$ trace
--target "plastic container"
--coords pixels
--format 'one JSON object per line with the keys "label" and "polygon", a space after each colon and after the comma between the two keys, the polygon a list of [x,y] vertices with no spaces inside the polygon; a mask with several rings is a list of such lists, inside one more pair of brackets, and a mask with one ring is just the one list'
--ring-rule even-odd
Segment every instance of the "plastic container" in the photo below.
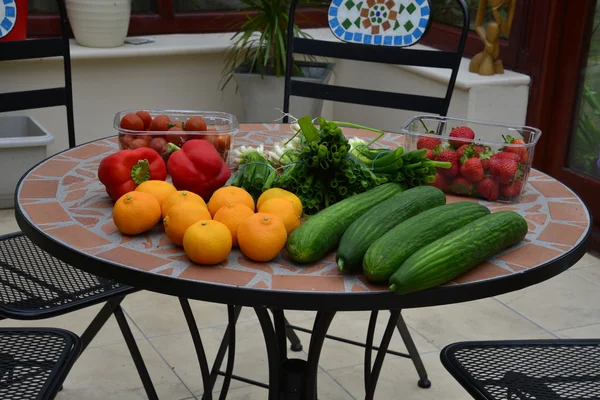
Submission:
{"label": "plastic container", "polygon": [[[405,123],[401,130],[405,137],[405,146],[407,151],[415,150],[424,145],[428,136],[430,141],[439,140],[440,146],[437,151],[450,149],[464,156],[458,161],[459,169],[444,170],[438,167],[438,173],[434,185],[448,193],[486,199],[492,201],[518,203],[524,191],[534,155],[535,146],[541,135],[541,130],[531,127],[436,116],[420,115],[412,118]],[[476,173],[468,173],[460,166],[470,156],[480,158],[484,173],[483,179],[479,180]],[[470,127],[475,133],[475,139],[454,139],[449,136],[453,129],[462,126]],[[525,144],[507,144],[508,136],[521,141]],[[465,156],[464,151],[470,146],[476,152]],[[499,161],[500,158],[508,158],[508,161]],[[468,146],[461,148],[464,143]],[[516,169],[515,175],[511,172]],[[465,178],[469,176],[471,180]]]}
{"label": "plastic container", "polygon": [[[187,140],[198,139],[204,139],[210,141],[215,147],[226,163],[233,144],[233,137],[239,130],[239,123],[234,115],[222,112],[177,110],[146,110],[153,119],[161,115],[169,117],[170,121],[167,126],[167,130],[147,131],[130,130],[121,128],[121,119],[128,114],[134,114],[142,109],[126,110],[116,113],[114,120],[114,128],[119,132],[119,141],[121,149],[134,149],[140,147],[152,147],[166,159],[169,155],[164,149],[164,145],[169,142],[181,147]],[[207,131],[192,131],[170,130],[181,123],[184,128],[187,120],[192,117],[200,117],[206,122]]]}
{"label": "plastic container", "polygon": [[33,119],[26,116],[2,116],[0,120],[0,172],[0,208],[14,208],[14,191],[20,178],[34,165],[46,158],[47,146],[54,141],[53,135],[48,132]]}

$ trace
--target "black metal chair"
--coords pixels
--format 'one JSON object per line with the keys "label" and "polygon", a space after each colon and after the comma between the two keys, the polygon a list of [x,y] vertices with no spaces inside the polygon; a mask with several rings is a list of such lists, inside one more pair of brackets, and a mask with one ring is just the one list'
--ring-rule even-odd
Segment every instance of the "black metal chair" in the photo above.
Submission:
{"label": "black metal chair", "polygon": [[[82,352],[86,348],[111,315],[115,316],[130,351],[149,399],[158,399],[145,365],[120,305],[124,298],[138,289],[92,275],[64,263],[44,251],[35,245],[21,232],[0,236],[0,319],[34,320],[48,318],[64,314],[101,303],[106,303],[82,335]],[[65,87],[5,93],[0,94],[0,112],[34,109],[58,106],[66,106],[69,145],[70,149],[76,145],[74,127],[69,38],[66,8],[63,0],[56,0],[59,6],[62,36],[58,38],[40,39],[0,43],[0,61],[6,61],[39,58],[62,57],[64,62]]]}
{"label": "black metal chair", "polygon": [[38,328],[0,328],[0,397],[4,400],[49,400],[54,399],[62,384],[81,351],[81,341],[74,333],[60,329]]}
{"label": "black metal chair", "polygon": [[600,399],[600,340],[595,339],[569,340],[530,340],[463,342],[449,345],[442,350],[440,357],[443,365],[451,374],[469,393],[476,400],[519,400]]}
{"label": "black metal chair", "polygon": [[[375,45],[360,43],[348,43],[317,40],[294,36],[293,28],[298,0],[292,0],[288,28],[288,43],[285,80],[284,107],[284,122],[287,123],[291,96],[311,98],[364,105],[421,112],[446,116],[448,111],[464,50],[470,22],[469,12],[465,0],[455,0],[463,15],[463,24],[460,38],[455,51],[419,50],[390,45],[393,41],[380,45]],[[293,54],[378,63],[439,68],[452,70],[444,98],[346,87],[315,83],[302,80],[292,79],[293,65]],[[397,326],[409,353],[408,355],[391,350],[387,352],[412,359],[419,376],[418,386],[425,388],[431,387],[426,371],[403,318],[400,316]],[[311,330],[288,324],[288,338],[292,343],[292,350],[298,350],[302,348],[297,336],[291,331],[293,329],[311,333]],[[338,10],[349,2],[334,0],[333,4],[338,8],[334,11],[330,8],[328,19],[338,15]],[[365,344],[327,334],[327,338],[363,347]],[[414,36],[410,45],[417,43],[426,33],[428,26],[422,26],[418,37]],[[333,30],[337,36],[346,38],[346,33],[335,32],[338,28],[342,32],[352,25],[346,25],[343,30],[339,27]],[[357,7],[369,3],[351,2],[351,7]],[[420,0],[415,2],[422,5],[426,0]],[[348,39],[357,39],[349,36]]]}

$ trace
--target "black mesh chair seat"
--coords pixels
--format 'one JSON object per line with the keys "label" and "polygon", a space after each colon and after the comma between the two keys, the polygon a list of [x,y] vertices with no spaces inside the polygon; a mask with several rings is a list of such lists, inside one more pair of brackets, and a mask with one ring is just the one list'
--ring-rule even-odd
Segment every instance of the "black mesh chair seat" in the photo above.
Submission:
{"label": "black mesh chair seat", "polygon": [[0,333],[0,398],[4,400],[37,400],[54,399],[58,391],[81,350],[81,341],[76,335],[68,331],[60,329],[32,328],[1,328]]}
{"label": "black mesh chair seat", "polygon": [[475,399],[496,400],[523,400],[600,399],[600,340],[589,340],[542,340],[467,342],[452,344],[443,349],[440,357],[444,366],[454,377]]}
{"label": "black mesh chair seat", "polygon": [[38,319],[62,314],[95,304],[104,302],[117,295],[124,296],[137,290],[131,287],[86,273],[63,262],[52,256],[35,245],[25,236],[21,232],[0,238],[0,313],[2,317],[16,319]]}

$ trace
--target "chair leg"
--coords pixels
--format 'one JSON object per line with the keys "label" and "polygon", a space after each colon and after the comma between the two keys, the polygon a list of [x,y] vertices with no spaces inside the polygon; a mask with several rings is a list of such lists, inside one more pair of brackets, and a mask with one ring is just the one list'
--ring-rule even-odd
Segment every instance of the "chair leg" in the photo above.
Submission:
{"label": "chair leg", "polygon": [[87,347],[93,339],[102,328],[110,317],[113,315],[117,307],[120,307],[121,302],[124,300],[124,297],[119,297],[111,300],[106,303],[83,333],[81,336],[82,348],[80,354],[84,352]]}
{"label": "chair leg", "polygon": [[114,311],[115,316],[130,352],[139,375],[141,379],[147,395],[150,400],[158,400],[158,397],[147,369],[138,347],[136,343],[128,323],[120,305],[118,305]]}
{"label": "chair leg", "polygon": [[422,388],[431,388],[431,383],[428,379],[427,373],[421,358],[403,318],[400,312],[399,318],[396,323],[397,329],[401,336],[405,344],[411,359],[416,369],[419,376],[418,386]]}
{"label": "chair leg", "polygon": [[299,338],[292,327],[291,328],[289,323],[286,318],[285,320],[285,326],[286,336],[290,342],[291,343],[290,348],[293,352],[298,352],[302,351],[303,348],[301,342]]}

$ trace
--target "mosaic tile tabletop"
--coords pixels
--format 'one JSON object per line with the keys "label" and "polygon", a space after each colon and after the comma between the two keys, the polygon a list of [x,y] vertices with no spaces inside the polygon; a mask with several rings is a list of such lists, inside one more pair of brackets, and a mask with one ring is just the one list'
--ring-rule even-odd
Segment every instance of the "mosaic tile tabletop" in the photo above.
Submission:
{"label": "mosaic tile tabletop", "polygon": [[[189,262],[182,249],[170,244],[160,225],[149,233],[134,237],[121,236],[113,223],[111,216],[113,203],[97,178],[97,169],[101,160],[118,149],[116,137],[80,146],[50,158],[29,173],[18,188],[18,206],[26,219],[55,241],[83,253],[120,266],[182,279],[214,284],[284,291],[337,292],[387,292],[386,286],[372,286],[359,274],[340,274],[335,263],[335,254],[331,254],[316,264],[305,266],[295,265],[287,259],[285,252],[267,264],[252,262],[234,248],[226,261],[216,266],[199,266]],[[525,217],[529,226],[529,232],[522,243],[503,252],[456,279],[451,285],[476,282],[520,273],[560,257],[582,241],[590,224],[589,214],[579,199],[571,190],[552,178],[533,169],[524,196],[520,204],[512,205],[479,201],[494,211],[515,210]],[[287,125],[244,125],[234,139],[234,146],[265,144],[266,148],[291,134]],[[402,136],[389,133],[378,142],[383,146],[390,147],[402,144]],[[347,136],[373,137],[370,132],[343,129]],[[447,196],[447,202],[472,201],[476,199]]]}
{"label": "mosaic tile tabletop", "polygon": [[328,19],[330,28],[334,35],[343,41],[371,45],[382,45],[403,47],[413,45],[421,39],[430,25],[431,11],[429,0],[332,0],[328,12]]}

